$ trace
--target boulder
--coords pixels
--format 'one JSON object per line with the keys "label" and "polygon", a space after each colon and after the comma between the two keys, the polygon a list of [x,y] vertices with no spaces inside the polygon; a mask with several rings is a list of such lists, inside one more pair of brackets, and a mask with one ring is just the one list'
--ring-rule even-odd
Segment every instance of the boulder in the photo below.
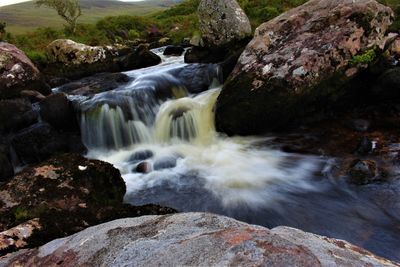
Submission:
{"label": "boulder", "polygon": [[139,45],[134,51],[134,52],[126,56],[121,60],[119,62],[120,70],[123,71],[148,67],[156,65],[160,63],[161,63],[161,58],[157,55],[149,50],[148,46],[146,45]]}
{"label": "boulder", "polygon": [[32,104],[27,99],[21,98],[12,99],[0,100],[0,133],[6,133],[15,132],[21,129],[29,126],[37,122],[38,118],[38,114],[32,108]]}
{"label": "boulder", "polygon": [[4,42],[0,42],[0,99],[19,97],[21,90],[35,90],[46,95],[51,93],[50,89],[43,79],[41,74],[32,62],[23,52],[13,45]]}
{"label": "boulder", "polygon": [[19,159],[25,164],[31,164],[38,163],[49,158],[50,157],[57,154],[69,152],[83,153],[86,149],[82,143],[79,133],[73,132],[61,132],[57,131],[47,123],[43,122],[40,122],[22,130],[13,136],[11,140],[11,143]]}
{"label": "boulder", "polygon": [[395,67],[397,68],[390,69],[384,72],[376,81],[372,88],[371,93],[374,99],[376,100],[397,101],[400,97],[400,67]]}
{"label": "boulder", "polygon": [[115,89],[122,85],[127,83],[130,79],[126,74],[120,73],[99,73],[92,76],[81,79],[77,81],[71,82],[61,86],[56,91],[61,92],[71,95],[76,95],[91,96],[101,92],[110,91]]}
{"label": "boulder", "polygon": [[108,53],[108,51],[105,47],[97,46],[90,46],[72,41],[67,39],[57,39],[48,45],[46,49],[47,54],[49,58],[50,62],[57,63],[62,63],[68,65],[73,65],[90,64],[98,62],[105,61]]}
{"label": "boulder", "polygon": [[153,170],[152,166],[149,162],[145,161],[141,162],[134,167],[133,171],[139,173],[145,173],[143,174],[149,173]]}
{"label": "boulder", "polygon": [[69,80],[75,80],[103,72],[118,72],[147,67],[160,63],[161,59],[155,54],[148,50],[148,46],[140,45],[135,49],[129,47],[119,46],[89,46],[84,44],[76,43],[70,40],[61,39],[53,42],[47,48],[47,52],[51,62],[43,71],[49,81],[52,81],[52,84],[62,85],[61,82]]}
{"label": "boulder", "polygon": [[376,162],[372,160],[361,160],[357,159],[352,162],[348,171],[348,179],[350,183],[358,185],[363,185],[372,183],[376,182],[380,182],[384,181],[387,175],[387,172],[381,169],[379,169]]}
{"label": "boulder", "polygon": [[183,54],[184,50],[185,49],[181,46],[176,46],[170,45],[166,47],[163,53],[163,55],[174,56],[181,56]]}
{"label": "boulder", "polygon": [[11,266],[164,266],[319,266],[398,266],[398,264],[374,255],[367,251],[344,241],[316,235],[292,228],[286,227],[278,227],[271,230],[260,226],[246,224],[227,217],[203,213],[183,213],[175,215],[151,216],[122,219],[89,228],[72,236],[66,238],[55,240],[39,248],[22,251],[18,253],[10,254],[0,259],[0,265]]}
{"label": "boulder", "polygon": [[234,0],[201,0],[198,8],[199,26],[205,46],[213,47],[227,44],[231,42],[241,40],[252,34],[251,26],[248,18],[237,2]]}
{"label": "boulder", "polygon": [[40,114],[43,121],[47,122],[56,129],[61,130],[72,130],[79,131],[78,123],[72,104],[64,93],[57,93],[49,96],[40,102]]}
{"label": "boulder", "polygon": [[384,35],[393,18],[393,13],[391,9],[372,0],[341,0],[337,1],[323,0],[311,0],[305,4],[289,11],[258,27],[252,40],[241,55],[235,68],[225,84],[218,99],[216,109],[216,124],[218,130],[230,134],[257,134],[287,128],[311,119],[312,115],[319,114],[340,100],[347,90],[345,85],[373,60],[385,43]]}
{"label": "boulder", "polygon": [[[53,239],[77,232],[89,226],[104,222],[108,220],[129,216],[133,217],[148,214],[163,214],[174,212],[174,210],[153,205],[138,207],[123,204],[123,199],[126,189],[125,184],[118,170],[108,163],[84,158],[76,154],[65,154],[52,158],[47,161],[33,167],[25,169],[6,184],[0,186],[0,256],[8,251],[26,246],[40,245]],[[30,229],[34,220],[34,233],[28,235],[29,231],[25,231],[26,236],[21,238],[15,230],[22,229],[14,226],[22,224]],[[25,244],[6,242],[8,238],[21,239]]]}

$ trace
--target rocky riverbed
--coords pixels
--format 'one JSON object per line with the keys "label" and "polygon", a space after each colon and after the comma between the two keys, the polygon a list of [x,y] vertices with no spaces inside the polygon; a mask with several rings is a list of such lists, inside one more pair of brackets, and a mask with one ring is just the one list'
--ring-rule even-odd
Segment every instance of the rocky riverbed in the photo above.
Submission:
{"label": "rocky riverbed", "polygon": [[[198,9],[201,37],[191,39],[192,46],[186,49],[179,45],[152,49],[150,43],[131,46],[90,46],[67,40],[56,40],[46,48],[52,62],[41,71],[16,46],[0,42],[0,257],[0,266],[41,265],[123,266],[128,263],[140,266],[163,265],[216,265],[377,266],[399,266],[400,229],[399,128],[400,119],[398,66],[400,41],[396,33],[386,32],[393,18],[391,9],[372,0],[312,0],[259,26],[252,39],[249,21],[235,0],[217,1],[203,0]],[[95,225],[120,218],[127,218],[100,225]],[[131,218],[145,215],[163,215]]]}

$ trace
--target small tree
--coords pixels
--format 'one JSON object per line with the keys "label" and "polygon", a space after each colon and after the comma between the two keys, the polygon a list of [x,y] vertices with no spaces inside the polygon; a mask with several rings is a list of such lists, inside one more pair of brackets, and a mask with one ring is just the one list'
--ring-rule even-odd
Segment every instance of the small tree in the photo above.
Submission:
{"label": "small tree", "polygon": [[81,8],[79,2],[79,0],[37,0],[36,3],[37,7],[44,6],[46,6],[53,9],[57,11],[58,15],[67,22],[68,26],[72,33],[74,33],[76,29],[77,24],[77,20],[82,14]]}

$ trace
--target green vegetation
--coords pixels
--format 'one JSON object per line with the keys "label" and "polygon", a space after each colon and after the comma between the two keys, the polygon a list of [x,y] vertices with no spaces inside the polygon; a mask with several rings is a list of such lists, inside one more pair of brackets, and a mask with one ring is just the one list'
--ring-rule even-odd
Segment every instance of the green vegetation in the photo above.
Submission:
{"label": "green vegetation", "polygon": [[362,54],[354,56],[350,62],[351,65],[366,64],[368,64],[374,61],[376,57],[376,53],[374,49],[369,49]]}
{"label": "green vegetation", "polygon": [[37,0],[36,3],[37,7],[46,6],[50,8],[55,10],[61,18],[67,22],[67,29],[74,33],[76,29],[76,27],[77,19],[82,15],[82,11],[79,2],[79,0]]}
{"label": "green vegetation", "polygon": [[29,217],[29,213],[27,209],[21,206],[18,206],[14,211],[15,220],[18,224],[19,223],[26,221]]}
{"label": "green vegetation", "polygon": [[4,38],[6,34],[6,24],[7,26],[6,22],[0,21],[0,40],[1,42]]}
{"label": "green vegetation", "polygon": [[305,3],[308,0],[237,0],[245,12],[248,16],[251,22],[253,29],[257,27],[262,23],[269,20],[290,9]]}
{"label": "green vegetation", "polygon": [[[50,28],[40,27],[31,32],[20,34],[8,34],[3,38],[9,42],[13,43],[27,53],[29,57],[39,64],[47,62],[44,52],[46,46],[55,39],[66,38],[90,45],[101,45],[113,43],[122,43],[140,38],[152,41],[161,37],[169,37],[176,43],[182,42],[183,38],[198,35],[198,20],[196,12],[200,0],[185,0],[171,7],[178,0],[149,0],[139,4],[129,4],[117,1],[103,0],[92,1],[89,8],[89,0],[80,0],[83,15],[80,19],[81,23],[77,24],[75,32],[55,26]],[[307,0],[237,0],[248,16],[254,29],[262,23],[275,17],[283,12],[302,4]],[[112,16],[92,17],[89,21],[86,13],[93,14],[101,5],[106,6],[105,10]],[[121,10],[135,5],[140,11],[147,10],[140,16],[128,15]],[[400,0],[381,0],[379,1],[390,6],[400,15]],[[371,53],[354,58],[355,62],[362,62],[370,59]],[[391,30],[400,30],[400,20],[397,18]],[[111,4],[114,8],[108,8]],[[150,9],[155,12],[149,13]],[[114,11],[119,15],[115,16]],[[123,9],[119,9],[122,5]],[[2,11],[0,8],[0,16]]]}
{"label": "green vegetation", "polygon": [[[45,6],[38,8],[36,6],[35,1],[30,1],[8,6],[0,7],[0,20],[7,22],[7,31],[13,34],[23,34],[35,31],[37,28],[50,26],[55,29],[59,30],[64,28],[64,22],[53,9]],[[79,19],[78,24],[96,24],[96,22],[108,16],[130,15],[133,16],[144,16],[159,11],[165,10],[172,5],[175,4],[175,0],[148,0],[141,2],[124,2],[113,0],[79,0],[82,12],[82,16]]]}

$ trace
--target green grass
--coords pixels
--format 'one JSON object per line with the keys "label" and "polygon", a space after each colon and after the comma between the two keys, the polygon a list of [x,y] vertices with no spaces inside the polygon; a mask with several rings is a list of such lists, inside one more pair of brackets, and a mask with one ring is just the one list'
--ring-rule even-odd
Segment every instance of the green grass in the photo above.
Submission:
{"label": "green grass", "polygon": [[[54,10],[43,8],[36,8],[32,2],[24,3],[0,8],[0,19],[7,22],[6,30],[9,34],[5,36],[5,40],[16,45],[25,52],[37,63],[45,63],[44,49],[52,41],[59,38],[66,38],[90,45],[102,45],[116,42],[120,43],[137,38],[150,38],[152,29],[156,28],[160,36],[170,37],[175,44],[181,42],[183,38],[198,34],[198,20],[196,12],[200,0],[148,0],[143,2],[127,3],[111,0],[80,0],[83,12],[83,16],[78,21],[78,27],[76,33],[70,33],[62,27],[63,23]],[[288,10],[306,2],[306,0],[237,0],[251,21],[253,30],[261,24]],[[400,0],[378,0],[394,9],[396,15],[400,14]],[[397,32],[400,28],[400,16],[397,16],[396,20],[390,30]],[[369,60],[369,54],[353,60]]]}
{"label": "green grass", "polygon": [[[13,34],[17,34],[26,33],[34,30],[39,27],[47,27],[62,28],[64,23],[54,10],[44,7],[37,8],[33,1],[9,6],[0,7],[0,20],[7,22],[7,31]],[[141,16],[166,9],[175,3],[174,1],[158,0],[153,0],[141,2],[122,2],[110,0],[81,0],[83,15],[79,18],[78,23],[85,24],[94,24],[99,20],[107,16],[130,15],[136,15]]]}

